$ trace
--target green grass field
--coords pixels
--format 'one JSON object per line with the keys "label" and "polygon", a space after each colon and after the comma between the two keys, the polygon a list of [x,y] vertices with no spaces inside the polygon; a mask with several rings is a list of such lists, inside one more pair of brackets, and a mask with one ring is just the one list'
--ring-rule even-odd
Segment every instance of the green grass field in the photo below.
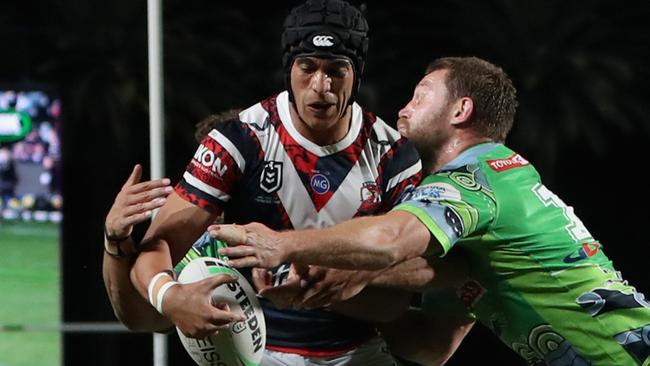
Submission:
{"label": "green grass field", "polygon": [[[9,221],[0,221],[0,326],[17,324],[54,326],[60,323],[59,228],[57,224]],[[0,331],[0,366],[59,365],[61,354],[61,335],[57,332],[12,332]]]}

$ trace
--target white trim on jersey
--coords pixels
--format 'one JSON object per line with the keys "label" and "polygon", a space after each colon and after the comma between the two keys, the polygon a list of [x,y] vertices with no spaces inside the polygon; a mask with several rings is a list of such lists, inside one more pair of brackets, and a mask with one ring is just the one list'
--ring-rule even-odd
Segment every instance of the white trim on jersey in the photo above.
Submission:
{"label": "white trim on jersey", "polygon": [[276,103],[279,116],[288,133],[292,136],[295,141],[312,153],[319,157],[330,155],[343,150],[355,141],[361,129],[363,122],[362,111],[358,104],[353,103],[352,108],[352,115],[350,127],[345,137],[341,140],[334,144],[325,146],[320,146],[309,140],[300,134],[292,121],[290,111],[288,92],[284,91],[277,96]]}
{"label": "white trim on jersey", "polygon": [[268,112],[262,107],[261,103],[257,103],[252,106],[244,110],[239,113],[239,118],[241,122],[251,125],[255,125],[255,130],[258,130],[264,127],[264,125],[269,117]]}
{"label": "white trim on jersey", "polygon": [[358,206],[349,202],[360,201],[360,194],[359,190],[362,184],[359,164],[355,164],[346,178],[346,182],[330,198],[325,206],[318,213],[309,194],[295,168],[292,161],[279,141],[279,136],[274,128],[270,126],[262,131],[254,130],[261,143],[265,147],[265,161],[277,161],[283,163],[282,176],[282,186],[276,193],[282,204],[294,228],[304,229],[309,228],[321,228],[331,226],[353,217],[356,213]]}
{"label": "white trim on jersey", "polygon": [[376,117],[376,121],[373,125],[372,128],[379,141],[386,140],[391,142],[399,140],[401,136],[398,131],[395,130],[379,117]]}
{"label": "white trim on jersey", "polygon": [[203,182],[186,171],[183,175],[184,180],[190,185],[195,188],[224,202],[230,201],[231,196],[220,190],[214,187],[208,185]]}
{"label": "white trim on jersey", "polygon": [[240,172],[244,172],[246,164],[245,160],[243,156],[234,144],[225,136],[217,130],[214,129],[209,132],[209,136],[217,142],[230,154],[233,159],[237,164],[239,168]]}
{"label": "white trim on jersey", "polygon": [[420,160],[419,160],[410,167],[406,169],[389,179],[386,190],[389,191],[400,183],[404,180],[412,176],[422,169],[422,165]]}

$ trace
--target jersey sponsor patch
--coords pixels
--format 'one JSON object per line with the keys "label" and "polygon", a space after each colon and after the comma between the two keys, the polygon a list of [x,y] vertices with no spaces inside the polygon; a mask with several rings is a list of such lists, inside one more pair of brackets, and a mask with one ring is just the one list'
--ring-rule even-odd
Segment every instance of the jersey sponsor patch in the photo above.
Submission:
{"label": "jersey sponsor patch", "polygon": [[438,182],[417,187],[411,194],[407,196],[404,200],[427,201],[440,201],[444,200],[457,201],[461,201],[461,195],[458,189],[447,183]]}
{"label": "jersey sponsor patch", "polygon": [[220,176],[224,175],[228,168],[224,163],[221,158],[214,153],[210,148],[202,144],[198,148],[193,158],[209,171],[217,174]]}
{"label": "jersey sponsor patch", "polygon": [[564,258],[564,263],[573,263],[581,260],[586,259],[595,255],[599,252],[600,247],[600,243],[594,242],[596,243],[582,243],[580,248],[578,249],[576,253],[569,255]]}
{"label": "jersey sponsor patch", "polygon": [[502,172],[510,169],[515,168],[526,166],[531,164],[519,154],[515,153],[506,159],[502,159],[488,160],[486,162],[490,167],[492,169],[498,172]]}
{"label": "jersey sponsor patch", "polygon": [[317,194],[321,195],[326,193],[330,191],[330,182],[328,178],[323,174],[318,173],[314,174],[310,180],[310,185],[313,191]]}

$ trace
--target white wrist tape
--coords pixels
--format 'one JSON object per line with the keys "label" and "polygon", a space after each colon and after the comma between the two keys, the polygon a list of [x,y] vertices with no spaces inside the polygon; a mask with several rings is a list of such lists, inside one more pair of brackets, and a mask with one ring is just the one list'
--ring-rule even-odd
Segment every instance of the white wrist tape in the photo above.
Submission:
{"label": "white wrist tape", "polygon": [[[152,306],[154,306],[161,313],[161,305],[162,296],[172,285],[166,286],[170,283],[174,284],[178,283],[172,279],[174,278],[166,270],[155,275],[150,281],[147,290],[148,299]],[[157,283],[163,276],[169,277],[173,280],[166,283],[154,294],[154,290]],[[163,287],[165,290],[163,293]]]}
{"label": "white wrist tape", "polygon": [[159,313],[164,315],[163,313],[163,309],[162,305],[163,303],[163,299],[168,289],[174,286],[180,284],[176,281],[170,281],[162,285],[158,292],[157,297],[156,306],[155,304],[156,309]]}

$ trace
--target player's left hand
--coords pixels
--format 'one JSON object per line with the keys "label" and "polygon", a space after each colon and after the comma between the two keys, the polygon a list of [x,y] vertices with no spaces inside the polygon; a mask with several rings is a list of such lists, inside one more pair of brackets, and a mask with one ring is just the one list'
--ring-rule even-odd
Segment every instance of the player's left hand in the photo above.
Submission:
{"label": "player's left hand", "polygon": [[294,302],[293,306],[297,308],[305,308],[310,309],[330,306],[332,304],[350,299],[362,291],[371,280],[374,272],[341,270],[314,266],[310,266],[309,271],[301,277],[301,284],[304,289],[302,296],[298,298]]}
{"label": "player's left hand", "polygon": [[105,220],[105,228],[106,234],[110,237],[126,237],[130,236],[133,229],[133,226],[150,218],[154,210],[163,206],[166,202],[166,197],[173,191],[168,178],[141,182],[142,172],[142,165],[136,164],[131,174],[116,197],[114,202]]}
{"label": "player's left hand", "polygon": [[[307,277],[308,266],[301,266],[291,265],[287,278],[280,284],[274,284],[271,275],[269,271],[257,268],[253,269],[253,280],[259,291],[259,295],[269,299],[276,307],[280,309],[289,307],[301,301],[304,292],[305,282],[302,278]],[[265,284],[260,282],[265,280]]]}
{"label": "player's left hand", "polygon": [[208,227],[209,234],[214,238],[227,242],[229,247],[219,249],[219,254],[224,255],[230,258],[228,264],[236,268],[247,267],[274,268],[284,262],[285,254],[279,244],[280,233],[272,230],[260,223],[253,223],[245,225],[212,225]]}

